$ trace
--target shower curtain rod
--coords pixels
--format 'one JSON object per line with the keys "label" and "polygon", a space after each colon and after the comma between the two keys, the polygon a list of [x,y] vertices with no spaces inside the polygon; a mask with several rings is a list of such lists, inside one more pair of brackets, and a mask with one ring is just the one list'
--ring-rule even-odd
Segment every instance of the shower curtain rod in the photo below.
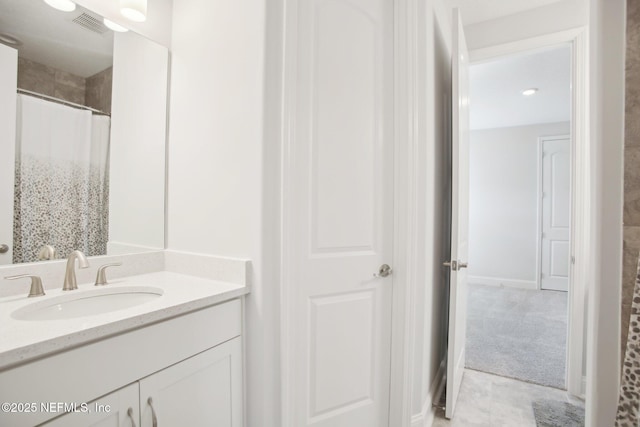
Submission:
{"label": "shower curtain rod", "polygon": [[87,110],[100,115],[110,116],[110,114],[96,109],[64,100],[50,96],[27,90],[18,88],[17,91],[19,93],[32,96],[43,99],[81,109]]}

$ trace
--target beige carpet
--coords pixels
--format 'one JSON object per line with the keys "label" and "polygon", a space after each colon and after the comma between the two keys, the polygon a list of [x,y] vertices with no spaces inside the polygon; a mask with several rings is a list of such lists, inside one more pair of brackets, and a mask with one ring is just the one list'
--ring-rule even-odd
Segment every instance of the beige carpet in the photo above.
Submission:
{"label": "beige carpet", "polygon": [[468,368],[556,388],[565,389],[567,317],[567,292],[513,289],[469,284],[467,320],[466,365]]}

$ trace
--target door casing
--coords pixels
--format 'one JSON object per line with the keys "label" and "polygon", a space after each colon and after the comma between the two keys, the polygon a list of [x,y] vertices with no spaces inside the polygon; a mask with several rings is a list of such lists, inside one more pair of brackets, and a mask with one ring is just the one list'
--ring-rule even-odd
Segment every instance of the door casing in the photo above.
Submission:
{"label": "door casing", "polygon": [[571,179],[572,196],[571,205],[571,253],[575,262],[570,266],[570,285],[568,309],[569,319],[567,346],[568,355],[567,366],[567,392],[577,396],[584,396],[586,391],[586,379],[583,373],[586,357],[584,353],[585,343],[585,332],[587,323],[585,302],[590,274],[590,251],[588,243],[591,224],[588,217],[591,185],[589,154],[591,148],[588,138],[588,81],[587,77],[588,67],[588,30],[583,27],[500,45],[470,51],[470,62],[476,63],[529,50],[547,47],[564,43],[572,43],[572,73],[571,78],[573,90],[571,96],[571,160],[572,164]]}

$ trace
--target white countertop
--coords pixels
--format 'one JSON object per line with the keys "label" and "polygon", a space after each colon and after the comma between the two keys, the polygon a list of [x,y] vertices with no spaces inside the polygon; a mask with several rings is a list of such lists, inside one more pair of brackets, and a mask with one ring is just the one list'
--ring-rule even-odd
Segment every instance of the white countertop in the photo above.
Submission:
{"label": "white countertop", "polygon": [[[249,286],[212,280],[165,271],[109,280],[109,284],[96,288],[93,283],[80,285],[75,291],[47,290],[45,296],[29,298],[26,291],[23,295],[0,298],[0,371],[25,362],[100,339],[233,299],[249,293]],[[161,289],[163,294],[159,297],[143,304],[107,313],[61,320],[18,320],[11,316],[14,311],[31,304],[40,303],[53,298],[94,291],[103,288],[128,287],[131,286],[148,286]]]}

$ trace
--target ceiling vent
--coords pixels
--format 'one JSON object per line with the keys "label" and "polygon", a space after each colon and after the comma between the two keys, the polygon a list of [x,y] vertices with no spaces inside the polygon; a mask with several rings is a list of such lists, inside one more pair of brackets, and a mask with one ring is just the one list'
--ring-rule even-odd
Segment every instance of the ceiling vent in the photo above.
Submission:
{"label": "ceiling vent", "polygon": [[84,12],[73,20],[74,23],[81,26],[86,29],[98,34],[103,34],[110,30],[102,23],[102,20],[96,18]]}

